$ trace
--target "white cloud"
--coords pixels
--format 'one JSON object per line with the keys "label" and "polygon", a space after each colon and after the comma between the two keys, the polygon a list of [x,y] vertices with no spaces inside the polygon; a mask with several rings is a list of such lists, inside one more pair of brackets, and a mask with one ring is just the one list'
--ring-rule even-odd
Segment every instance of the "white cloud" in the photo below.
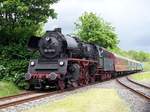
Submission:
{"label": "white cloud", "polygon": [[[116,31],[118,34],[119,38],[121,42],[120,43],[121,48],[128,50],[129,49],[134,49],[145,50],[150,52],[150,45],[145,47],[144,49],[144,44],[136,43],[139,38],[145,40],[150,36],[149,28],[150,20],[150,13],[149,15],[150,7],[150,1],[148,0],[60,0],[54,7],[57,13],[58,13],[58,17],[57,20],[49,20],[46,24],[44,29],[49,30],[55,27],[62,27],[63,31],[66,33],[70,33],[73,31],[74,23],[83,12],[87,11],[91,11],[96,13],[101,16],[107,21],[112,23],[112,25],[116,27]],[[145,41],[140,41],[143,42]]]}

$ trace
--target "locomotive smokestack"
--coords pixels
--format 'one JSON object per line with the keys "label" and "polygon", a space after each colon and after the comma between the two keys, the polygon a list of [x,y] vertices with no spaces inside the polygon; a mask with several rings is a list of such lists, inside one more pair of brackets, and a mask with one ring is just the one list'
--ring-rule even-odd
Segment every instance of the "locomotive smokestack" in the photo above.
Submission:
{"label": "locomotive smokestack", "polygon": [[54,31],[57,32],[62,33],[61,28],[55,28]]}
{"label": "locomotive smokestack", "polygon": [[48,31],[50,30],[46,31],[46,33],[57,32],[62,33],[61,28],[55,28],[54,30]]}

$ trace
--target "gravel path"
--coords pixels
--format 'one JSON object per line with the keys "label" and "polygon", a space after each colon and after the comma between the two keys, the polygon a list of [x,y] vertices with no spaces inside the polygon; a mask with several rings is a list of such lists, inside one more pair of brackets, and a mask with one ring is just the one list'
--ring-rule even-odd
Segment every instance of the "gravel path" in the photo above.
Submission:
{"label": "gravel path", "polygon": [[130,107],[132,112],[150,112],[150,102],[146,102],[146,101],[129,90],[123,87],[119,84],[115,81],[117,80],[113,80],[109,81],[106,81],[102,83],[97,84],[85,87],[72,91],[70,91],[59,94],[44,98],[34,101],[29,102],[24,104],[21,104],[17,106],[4,109],[0,110],[0,112],[20,112],[24,110],[30,109],[32,107],[39,106],[37,105],[45,104],[49,102],[54,102],[56,100],[62,99],[68,96],[69,95],[76,94],[74,93],[84,92],[89,89],[92,88],[115,88],[122,99],[124,99],[129,107]]}

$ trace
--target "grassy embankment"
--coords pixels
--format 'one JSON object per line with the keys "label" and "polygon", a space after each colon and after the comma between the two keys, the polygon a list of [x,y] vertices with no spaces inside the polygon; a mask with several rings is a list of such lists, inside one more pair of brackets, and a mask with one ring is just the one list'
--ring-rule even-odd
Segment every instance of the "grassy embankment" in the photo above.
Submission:
{"label": "grassy embankment", "polygon": [[26,111],[25,112],[60,112],[129,112],[130,110],[123,100],[119,97],[116,90],[114,89],[91,89],[82,93],[78,93],[67,97],[63,99],[58,100],[47,104],[46,105],[42,105],[38,107],[36,107]]}
{"label": "grassy embankment", "polygon": [[0,81],[0,97],[8,96],[17,94],[21,92],[14,84],[10,82]]}
{"label": "grassy embankment", "polygon": [[150,62],[145,62],[143,63],[144,65],[144,71],[150,71]]}
{"label": "grassy embankment", "polygon": [[150,72],[145,72],[143,73],[138,73],[131,76],[134,80],[146,82],[150,82]]}

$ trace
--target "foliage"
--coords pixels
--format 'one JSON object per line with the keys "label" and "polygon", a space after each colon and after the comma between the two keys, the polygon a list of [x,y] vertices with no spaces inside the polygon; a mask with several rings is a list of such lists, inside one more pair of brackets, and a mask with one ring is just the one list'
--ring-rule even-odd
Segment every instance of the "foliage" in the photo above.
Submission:
{"label": "foliage", "polygon": [[132,57],[134,59],[145,62],[148,61],[150,61],[150,54],[142,51],[138,51],[140,52],[131,50],[129,52],[128,50],[128,55],[129,53]]}
{"label": "foliage", "polygon": [[39,53],[33,53],[28,51],[26,45],[20,44],[18,44],[14,43],[9,46],[0,46],[0,52],[1,50],[0,55],[0,80],[3,80],[10,81],[17,85],[18,87],[23,88],[24,88],[26,83],[25,82],[24,78],[25,74],[27,71],[28,63],[30,58],[37,58],[38,54]]}
{"label": "foliage", "polygon": [[150,71],[150,60],[149,62],[145,62],[143,63],[144,67],[144,71]]}
{"label": "foliage", "polygon": [[18,94],[20,93],[20,90],[13,84],[15,83],[3,81],[0,81],[0,91],[1,89],[0,93],[0,97],[8,96]]}
{"label": "foliage", "polygon": [[128,54],[127,51],[123,50],[118,47],[111,49],[107,49],[110,51],[123,56],[131,58]]}
{"label": "foliage", "polygon": [[75,23],[76,29],[76,33],[75,31],[76,35],[77,35],[84,41],[90,42],[91,43],[95,43],[105,48],[114,48],[116,47],[118,43],[117,36],[114,31],[114,27],[112,27],[110,23],[105,22],[101,17],[99,17],[95,14],[91,12],[89,13],[85,12],[80,18],[79,16],[79,20]]}
{"label": "foliage", "polygon": [[54,9],[51,8],[51,4],[53,4],[57,2],[59,0],[1,0],[0,5],[0,40],[1,40],[0,44],[4,44],[2,43],[8,44],[13,41],[14,42],[18,40],[19,38],[28,37],[36,33],[36,31],[38,31],[42,24],[46,22],[48,17],[56,18],[56,12],[55,14]]}
{"label": "foliage", "polygon": [[126,57],[139,61],[144,62],[150,62],[150,53],[147,53],[143,51],[136,51],[132,50],[126,51],[119,48],[116,48],[112,49],[108,49],[111,51]]}
{"label": "foliage", "polygon": [[35,57],[39,54],[37,53],[38,54],[28,52],[27,47],[28,38],[32,35],[40,36],[43,32],[43,26],[46,21],[47,21],[48,17],[54,18],[56,17],[56,13],[55,13],[53,8],[51,8],[51,5],[57,2],[59,0],[1,0],[0,3],[0,80],[5,80],[10,81],[22,88],[23,88],[25,84],[24,80],[24,76],[27,70],[28,62],[30,58]]}
{"label": "foliage", "polygon": [[34,52],[29,52],[27,46],[27,41],[25,41],[21,44],[12,43],[12,44],[8,46],[4,46],[0,45],[0,52],[1,50],[0,54],[0,58],[1,60],[4,59],[12,60],[17,59],[22,59],[27,60],[38,55],[38,53],[34,54],[32,53]]}
{"label": "foliage", "polygon": [[23,60],[18,60],[20,61],[16,60],[0,60],[1,65],[0,66],[0,80],[3,80],[12,82],[18,86],[18,87],[23,88],[24,88],[25,84],[25,80],[24,80],[25,78],[24,77],[27,70],[28,62],[29,61]]}

